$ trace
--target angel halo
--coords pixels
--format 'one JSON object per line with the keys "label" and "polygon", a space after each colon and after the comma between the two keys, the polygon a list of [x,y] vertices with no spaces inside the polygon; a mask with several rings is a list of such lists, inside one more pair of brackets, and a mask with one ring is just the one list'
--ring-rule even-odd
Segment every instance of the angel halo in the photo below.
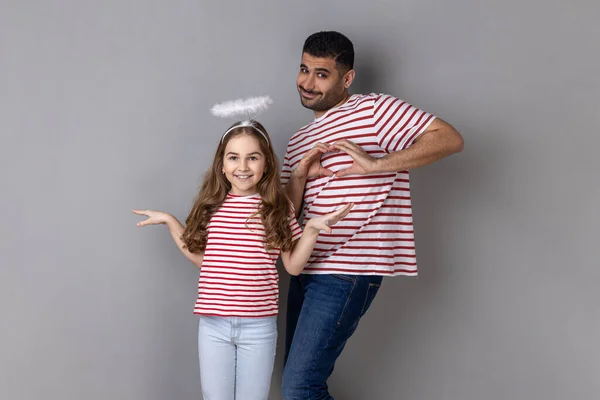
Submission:
{"label": "angel halo", "polygon": [[248,127],[257,131],[269,142],[268,135],[259,128],[253,123],[255,117],[262,111],[268,108],[269,105],[273,102],[270,96],[262,96],[258,97],[253,97],[228,101],[214,105],[211,110],[211,113],[216,116],[226,118],[241,115],[247,117],[235,124],[224,133],[221,139],[221,143],[229,132],[237,128],[242,127]]}

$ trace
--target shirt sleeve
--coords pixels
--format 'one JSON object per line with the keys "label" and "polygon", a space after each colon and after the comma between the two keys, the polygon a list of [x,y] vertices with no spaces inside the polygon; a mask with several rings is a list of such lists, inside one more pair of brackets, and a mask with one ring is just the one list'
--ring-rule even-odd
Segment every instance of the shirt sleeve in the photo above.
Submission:
{"label": "shirt sleeve", "polygon": [[389,95],[381,94],[375,99],[373,112],[374,123],[377,133],[377,139],[380,146],[388,152],[393,152],[405,149],[411,146],[414,141],[420,136],[435,119],[435,116],[419,109],[404,101]]}
{"label": "shirt sleeve", "polygon": [[288,148],[284,157],[281,171],[280,180],[282,186],[285,186],[289,180],[291,176],[292,171],[289,159],[289,145]]}
{"label": "shirt sleeve", "polygon": [[292,231],[292,241],[296,241],[300,238],[302,234],[302,230],[295,216],[295,214],[292,206],[292,210],[289,217],[289,224],[290,228]]}

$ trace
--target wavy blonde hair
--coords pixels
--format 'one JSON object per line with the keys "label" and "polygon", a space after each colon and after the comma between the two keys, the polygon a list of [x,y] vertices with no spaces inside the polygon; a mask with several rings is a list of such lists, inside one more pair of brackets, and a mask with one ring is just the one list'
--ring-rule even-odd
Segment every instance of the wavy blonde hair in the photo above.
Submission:
{"label": "wavy blonde hair", "polygon": [[[254,137],[259,143],[260,149],[265,158],[265,173],[257,185],[257,190],[262,199],[257,214],[259,215],[265,231],[265,239],[267,248],[278,248],[285,252],[292,249],[292,232],[289,224],[289,220],[292,214],[291,204],[280,183],[278,162],[268,134],[262,124],[251,119],[251,126],[243,125],[239,122],[235,123],[228,129],[229,133],[222,139],[217,148],[211,168],[207,171],[199,193],[186,220],[186,227],[181,238],[191,253],[198,253],[205,250],[208,236],[207,228],[211,218],[223,203],[232,186],[222,172],[225,149],[230,140],[241,135],[248,135]],[[267,137],[263,136],[257,129],[263,132]],[[235,129],[235,125],[241,125]]]}

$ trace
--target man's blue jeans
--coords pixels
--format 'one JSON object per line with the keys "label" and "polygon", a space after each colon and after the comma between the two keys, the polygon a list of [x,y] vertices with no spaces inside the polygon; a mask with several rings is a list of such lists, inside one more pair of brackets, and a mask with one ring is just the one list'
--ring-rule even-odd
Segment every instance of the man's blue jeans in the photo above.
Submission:
{"label": "man's blue jeans", "polygon": [[283,398],[287,400],[333,400],[327,389],[327,380],[331,374],[336,360],[341,353],[347,341],[357,328],[360,318],[366,313],[381,285],[382,276],[346,275],[331,274],[315,275],[304,274],[291,277],[288,299],[287,314],[285,364],[282,386]]}

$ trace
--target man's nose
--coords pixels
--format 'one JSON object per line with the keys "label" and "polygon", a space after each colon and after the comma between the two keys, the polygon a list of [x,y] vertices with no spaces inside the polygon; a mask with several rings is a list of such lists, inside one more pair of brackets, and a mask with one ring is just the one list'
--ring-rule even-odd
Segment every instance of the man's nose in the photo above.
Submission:
{"label": "man's nose", "polygon": [[314,89],[315,85],[315,79],[313,75],[308,75],[302,83],[303,88],[308,91],[312,91]]}

